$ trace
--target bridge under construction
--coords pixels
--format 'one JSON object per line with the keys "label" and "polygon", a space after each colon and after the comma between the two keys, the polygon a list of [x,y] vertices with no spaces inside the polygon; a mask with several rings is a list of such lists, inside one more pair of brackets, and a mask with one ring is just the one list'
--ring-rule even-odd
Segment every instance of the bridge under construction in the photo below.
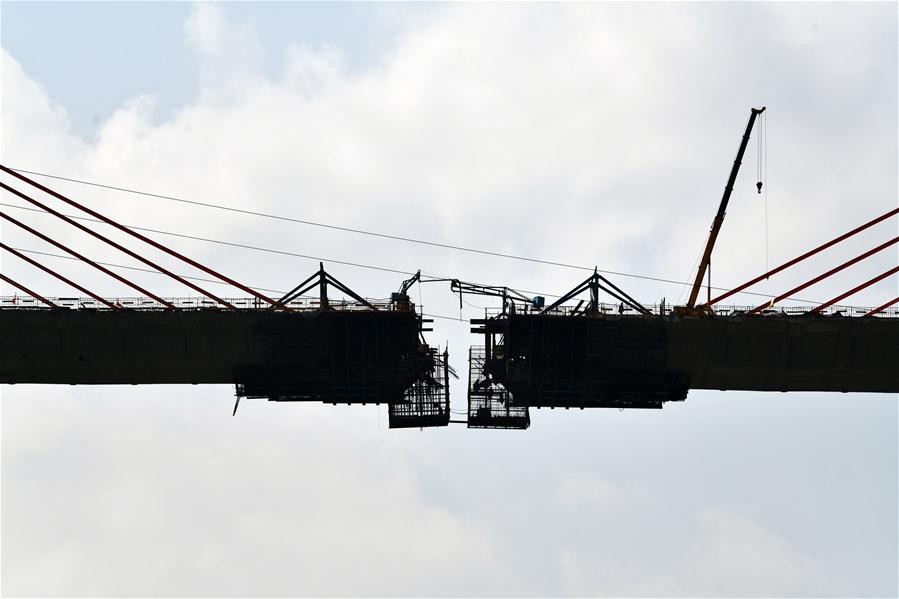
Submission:
{"label": "bridge under construction", "polygon": [[[251,307],[228,311],[176,301],[177,311],[151,306],[102,309],[86,300],[53,300],[60,308],[39,307],[36,302],[4,298],[0,318],[0,383],[89,384],[234,384],[238,397],[354,404],[387,403],[390,426],[442,426],[450,423],[447,355],[422,342],[421,319],[410,306],[391,304],[369,308],[357,303],[333,303],[324,311],[316,301],[292,304],[292,313]],[[840,314],[845,310],[813,315],[781,313],[750,315],[739,309],[709,317],[683,316],[654,307],[652,314],[619,314],[611,304],[595,315],[521,310],[472,321],[483,342],[470,350],[467,426],[474,428],[527,428],[530,408],[661,408],[665,402],[685,400],[689,389],[785,391],[899,392],[899,314],[869,317]]]}
{"label": "bridge under construction", "polygon": [[[591,408],[658,409],[668,402],[685,400],[690,389],[899,393],[899,297],[874,307],[858,308],[843,303],[850,296],[899,272],[899,265],[817,306],[783,307],[782,300],[899,242],[897,236],[757,306],[724,305],[730,297],[846,239],[897,216],[896,208],[713,298],[709,282],[706,302],[697,302],[752,127],[764,108],[752,111],[687,303],[682,306],[644,305],[597,271],[547,306],[543,297],[529,297],[511,288],[413,275],[385,300],[365,299],[325,270],[324,266],[277,300],[240,283],[2,164],[0,170],[13,179],[0,185],[6,192],[111,246],[200,294],[192,299],[161,297],[3,211],[0,218],[137,291],[135,298],[108,298],[68,279],[23,251],[0,242],[2,250],[78,290],[76,297],[47,297],[2,273],[0,279],[26,295],[0,297],[0,384],[233,384],[236,392],[235,413],[242,398],[351,404],[387,404],[390,428],[443,426],[459,422],[471,428],[524,429],[530,425],[530,408]],[[468,350],[467,419],[451,419],[449,353],[427,342],[430,322],[408,297],[412,284],[446,282],[455,294],[499,297],[502,306],[470,322],[480,341]],[[156,263],[48,205],[40,194],[61,202],[191,266],[242,292],[242,297],[222,297]]]}

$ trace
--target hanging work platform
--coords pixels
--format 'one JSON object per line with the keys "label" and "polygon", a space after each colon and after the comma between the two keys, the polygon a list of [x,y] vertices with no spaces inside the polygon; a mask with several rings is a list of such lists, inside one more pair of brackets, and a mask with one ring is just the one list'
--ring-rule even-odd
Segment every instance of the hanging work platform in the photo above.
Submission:
{"label": "hanging work platform", "polygon": [[503,386],[494,381],[486,369],[486,348],[482,346],[470,348],[469,365],[468,413],[467,428],[508,429],[526,429],[531,425],[528,406],[512,406],[510,393]]}
{"label": "hanging work platform", "polygon": [[448,350],[441,355],[436,348],[427,348],[429,369],[426,375],[417,377],[410,386],[405,389],[401,400],[391,401],[388,406],[389,428],[413,428],[448,425],[450,417],[449,398],[449,379]]}

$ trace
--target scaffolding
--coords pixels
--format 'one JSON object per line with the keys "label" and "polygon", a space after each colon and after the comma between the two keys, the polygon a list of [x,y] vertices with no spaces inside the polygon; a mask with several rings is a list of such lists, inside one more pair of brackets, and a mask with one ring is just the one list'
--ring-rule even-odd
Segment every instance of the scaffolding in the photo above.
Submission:
{"label": "scaffolding", "polygon": [[411,386],[404,391],[402,401],[388,403],[389,428],[415,428],[447,426],[450,418],[448,350],[441,355],[436,348],[428,348],[427,352],[434,367],[428,374],[418,377]]}
{"label": "scaffolding", "polygon": [[511,393],[500,384],[492,380],[492,376],[486,370],[486,348],[482,346],[472,346],[469,353],[468,417],[468,428],[507,429],[526,429],[530,426],[529,408],[525,406],[511,406]]}

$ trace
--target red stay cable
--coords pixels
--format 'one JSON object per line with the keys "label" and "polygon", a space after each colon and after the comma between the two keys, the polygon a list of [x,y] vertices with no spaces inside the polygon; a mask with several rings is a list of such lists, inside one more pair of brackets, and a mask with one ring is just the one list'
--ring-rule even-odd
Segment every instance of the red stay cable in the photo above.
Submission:
{"label": "red stay cable", "polygon": [[896,208],[850,231],[831,240],[749,281],[731,290],[712,299],[705,305],[709,306],[740,292],[754,284],[775,274],[856,234],[886,219],[899,214],[899,208]]}
{"label": "red stay cable", "polygon": [[[0,165],[1,170],[62,201],[89,214],[94,217],[134,237],[191,265],[245,292],[270,304],[275,305],[275,300],[267,297],[246,286],[199,263],[186,256],[126,227],[63,195],[19,173],[4,165]],[[282,307],[285,311],[291,311],[288,307]]]}
{"label": "red stay cable", "polygon": [[0,187],[10,192],[83,231],[136,259],[213,300],[222,304],[233,310],[238,309],[230,303],[224,300],[179,276],[108,238],[98,233],[42,203],[19,191],[1,182]]}
{"label": "red stay cable", "polygon": [[899,297],[897,297],[891,300],[884,304],[868,312],[863,316],[871,316],[878,313],[895,304],[899,303]]}
{"label": "red stay cable", "polygon": [[98,295],[93,293],[80,285],[31,258],[0,242],[0,248],[4,249],[23,260],[42,270],[82,292],[86,294],[110,308],[116,310],[121,309]]}
{"label": "red stay cable", "polygon": [[53,308],[58,308],[60,307],[51,301],[34,292],[23,285],[0,273],[0,279],[21,290]]}
{"label": "red stay cable", "polygon": [[824,303],[810,311],[809,313],[818,313],[824,309],[869,286],[895,273],[899,272],[899,265],[893,268],[838,296]]}
{"label": "red stay cable", "polygon": [[178,308],[173,304],[150,292],[77,252],[54,240],[27,225],[4,213],[0,212],[0,216],[41,239],[87,263],[100,271],[133,288],[143,294],[159,302],[169,308],[174,310]]}
{"label": "red stay cable", "polygon": [[767,303],[760,305],[748,312],[750,314],[756,313],[765,308],[771,307],[777,302],[830,276],[882,250],[899,242],[899,235],[890,240],[820,275],[796,287],[785,293],[773,298]]}

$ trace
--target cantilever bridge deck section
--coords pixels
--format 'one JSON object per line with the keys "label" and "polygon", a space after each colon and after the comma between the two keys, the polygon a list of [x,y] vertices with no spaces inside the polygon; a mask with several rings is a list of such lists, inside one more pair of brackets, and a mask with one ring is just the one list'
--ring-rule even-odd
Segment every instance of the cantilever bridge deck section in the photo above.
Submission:
{"label": "cantilever bridge deck section", "polygon": [[609,316],[595,318],[530,314],[510,316],[506,322],[488,320],[485,328],[500,327],[504,338],[492,364],[493,378],[510,390],[513,404],[535,406],[599,407],[661,407],[662,402],[684,400],[687,389],[785,391],[899,392],[899,318],[852,318],[837,316],[738,315],[709,317]]}
{"label": "cantilever bridge deck section", "polygon": [[899,318],[816,316],[737,316],[730,318],[674,320],[668,324],[668,363],[673,368],[690,372],[690,389],[781,391],[886,392],[899,393]]}
{"label": "cantilever bridge deck section", "polygon": [[878,316],[859,317],[869,310],[836,306],[822,314],[809,314],[808,309],[794,308],[749,315],[741,309],[722,309],[711,317],[681,317],[655,309],[651,315],[620,314],[610,305],[598,316],[572,315],[567,309],[543,313],[528,310],[473,321],[473,332],[484,333],[488,357],[483,359],[483,374],[509,391],[513,407],[609,407],[660,408],[664,402],[684,400],[688,389],[781,391],[899,392],[899,319],[895,309]]}
{"label": "cantilever bridge deck section", "polygon": [[372,310],[331,302],[332,310],[320,311],[314,305],[288,313],[251,308],[237,311],[206,309],[195,299],[197,307],[166,312],[151,305],[143,309],[23,309],[20,298],[16,308],[8,302],[0,312],[0,383],[117,384],[176,384],[237,383],[245,395],[344,402],[391,402],[401,398],[404,391],[428,365],[429,356],[421,354],[418,317],[409,310]]}

